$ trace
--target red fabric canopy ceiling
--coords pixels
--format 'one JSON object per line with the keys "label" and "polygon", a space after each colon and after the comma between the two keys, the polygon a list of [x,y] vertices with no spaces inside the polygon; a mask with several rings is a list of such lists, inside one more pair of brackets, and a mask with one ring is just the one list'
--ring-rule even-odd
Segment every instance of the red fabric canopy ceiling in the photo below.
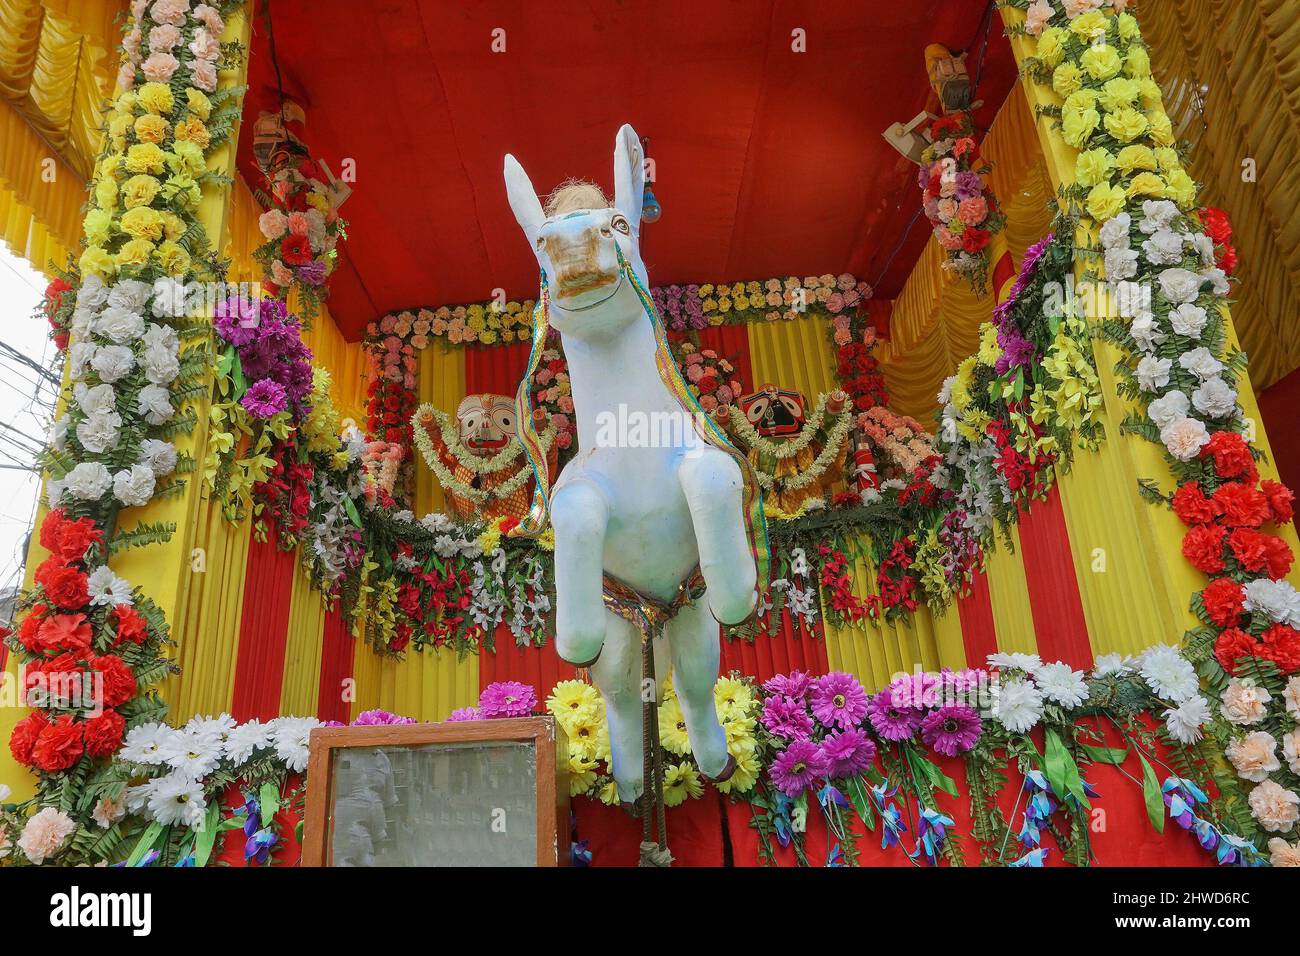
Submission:
{"label": "red fabric canopy ceiling", "polygon": [[[284,90],[308,111],[307,142],[337,172],[346,157],[356,161],[355,191],[343,210],[351,234],[332,285],[331,311],[352,339],[376,316],[403,307],[487,300],[499,286],[515,299],[536,293],[536,264],[508,208],[501,176],[503,154],[515,153],[543,195],[566,177],[584,176],[611,190],[614,133],[624,121],[648,138],[664,217],[644,229],[643,252],[654,284],[850,271],[874,283],[885,299],[894,296],[929,234],[923,218],[903,237],[921,201],[913,170],[881,137],[883,129],[932,105],[922,52],[929,41],[964,50],[981,36],[987,0],[749,0],[670,0],[559,4],[489,2],[262,0],[256,19],[239,165],[252,184],[251,123],[277,100],[276,61]],[[977,118],[986,126],[1014,81],[1014,62],[995,16],[978,95],[986,104]],[[792,30],[804,30],[807,52],[792,51]],[[504,30],[506,52],[492,53],[493,30]]]}

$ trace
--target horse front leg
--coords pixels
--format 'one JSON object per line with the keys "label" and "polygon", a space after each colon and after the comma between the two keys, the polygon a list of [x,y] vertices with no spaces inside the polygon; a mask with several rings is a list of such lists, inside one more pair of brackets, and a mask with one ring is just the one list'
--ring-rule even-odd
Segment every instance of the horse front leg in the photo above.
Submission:
{"label": "horse front leg", "polygon": [[590,481],[578,479],[567,483],[556,492],[552,505],[552,522],[555,531],[556,649],[562,659],[578,667],[590,667],[600,655],[606,638],[606,612],[603,601],[603,576],[602,557],[609,512],[607,501],[598,487]]}
{"label": "horse front leg", "polygon": [[692,519],[700,561],[700,568],[706,584],[708,605],[717,621],[727,625],[742,622],[753,610],[757,601],[757,571],[742,513],[743,482],[739,467],[726,453],[710,448],[691,452],[682,459],[678,475]]}
{"label": "horse front leg", "polygon": [[610,769],[616,783],[620,803],[633,804],[644,793],[643,710],[647,693],[653,693],[659,701],[669,664],[662,640],[656,642],[655,667],[657,687],[643,687],[641,633],[638,628],[607,610],[605,648],[591,670],[591,675],[604,700],[610,747]]}
{"label": "horse front leg", "polygon": [[696,602],[682,608],[666,626],[673,668],[673,684],[685,721],[692,752],[702,772],[712,780],[718,780],[726,770],[729,758],[726,734],[718,719],[714,695],[714,687],[718,676],[720,660],[720,637],[718,625],[702,602]]}

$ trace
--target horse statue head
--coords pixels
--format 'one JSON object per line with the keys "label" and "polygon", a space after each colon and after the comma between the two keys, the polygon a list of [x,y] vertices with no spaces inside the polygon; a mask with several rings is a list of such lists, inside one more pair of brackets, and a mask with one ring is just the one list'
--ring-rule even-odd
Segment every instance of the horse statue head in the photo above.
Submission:
{"label": "horse statue head", "polygon": [[615,195],[612,205],[596,185],[580,182],[563,185],[552,194],[544,208],[526,172],[512,154],[505,157],[504,174],[510,205],[534,252],[550,287],[551,324],[563,335],[583,337],[614,331],[640,318],[640,307],[625,275],[624,264],[631,268],[646,289],[650,286],[639,248],[640,220],[645,179],[641,142],[630,125],[624,125],[617,134],[614,153]]}

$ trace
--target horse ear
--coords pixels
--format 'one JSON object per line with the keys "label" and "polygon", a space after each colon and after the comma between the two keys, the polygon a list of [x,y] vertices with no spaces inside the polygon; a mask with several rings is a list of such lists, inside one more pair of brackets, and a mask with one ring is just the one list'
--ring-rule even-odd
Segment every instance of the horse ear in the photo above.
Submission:
{"label": "horse ear", "polygon": [[525,233],[531,244],[535,244],[539,232],[546,219],[543,209],[530,180],[520,163],[510,154],[506,154],[504,162],[504,177],[509,203],[519,224]]}
{"label": "horse ear", "polygon": [[634,233],[639,234],[639,229],[645,180],[644,161],[640,139],[630,125],[624,124],[617,133],[614,157],[615,206],[627,219]]}

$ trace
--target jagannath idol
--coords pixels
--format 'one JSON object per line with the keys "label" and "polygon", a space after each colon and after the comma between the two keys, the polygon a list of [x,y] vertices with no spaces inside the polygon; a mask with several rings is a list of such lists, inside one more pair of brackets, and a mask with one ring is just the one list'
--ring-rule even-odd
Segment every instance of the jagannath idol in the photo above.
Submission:
{"label": "jagannath idol", "polygon": [[[449,512],[459,521],[505,517],[520,519],[528,512],[533,494],[534,474],[520,441],[514,399],[494,394],[467,395],[458,405],[455,420],[427,403],[419,407],[412,419],[414,438],[425,460],[444,489]],[[555,471],[554,431],[548,428],[539,435],[540,446],[547,459],[549,471]],[[534,413],[544,422],[545,412]]]}

